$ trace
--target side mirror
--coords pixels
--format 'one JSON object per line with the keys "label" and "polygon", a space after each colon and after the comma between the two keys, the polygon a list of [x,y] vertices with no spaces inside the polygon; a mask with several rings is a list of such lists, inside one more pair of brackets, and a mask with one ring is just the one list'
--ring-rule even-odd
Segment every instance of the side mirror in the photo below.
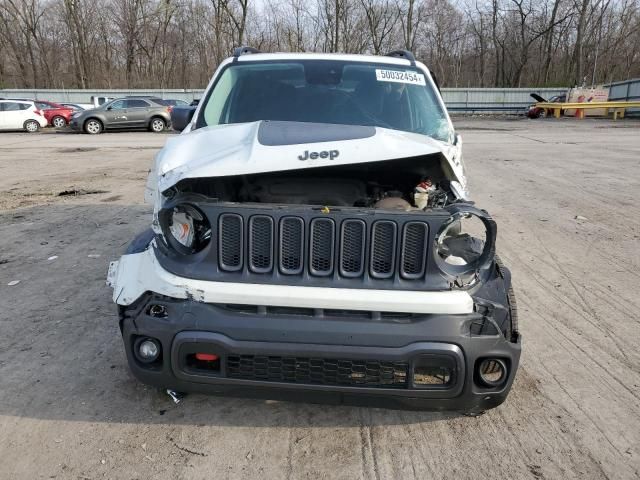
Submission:
{"label": "side mirror", "polygon": [[192,119],[196,109],[196,107],[186,106],[175,106],[172,110],[170,115],[171,117],[172,128],[175,130],[180,132],[185,129]]}
{"label": "side mirror", "polygon": [[109,111],[112,110],[112,106],[109,106],[105,109]]}

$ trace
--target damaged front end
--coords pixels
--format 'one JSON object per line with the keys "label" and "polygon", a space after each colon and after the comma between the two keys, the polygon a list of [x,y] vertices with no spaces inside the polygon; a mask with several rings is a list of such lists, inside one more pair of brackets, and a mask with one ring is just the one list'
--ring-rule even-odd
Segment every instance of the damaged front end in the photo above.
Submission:
{"label": "damaged front end", "polygon": [[[112,263],[109,273],[131,371],[142,381],[172,390],[251,395],[262,397],[381,405],[393,407],[455,410],[476,413],[499,405],[508,395],[520,358],[520,340],[510,274],[495,255],[496,224],[489,214],[469,201],[459,136],[449,133],[450,122],[444,114],[434,136],[378,126],[342,125],[289,121],[253,121],[205,126],[171,139],[158,156],[148,181],[146,199],[155,206],[152,228],[138,237],[119,261]],[[322,79],[332,83],[323,96],[335,91],[336,78],[308,78],[308,99]]]}

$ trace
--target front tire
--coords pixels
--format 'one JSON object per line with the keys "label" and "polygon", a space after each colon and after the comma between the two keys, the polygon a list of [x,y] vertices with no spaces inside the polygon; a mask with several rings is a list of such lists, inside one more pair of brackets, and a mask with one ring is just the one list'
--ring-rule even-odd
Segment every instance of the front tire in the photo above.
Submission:
{"label": "front tire", "polygon": [[166,128],[166,122],[161,118],[159,117],[155,117],[151,119],[149,126],[150,131],[151,131],[155,133],[159,133],[163,132]]}
{"label": "front tire", "polygon": [[24,124],[23,126],[25,130],[29,133],[37,133],[40,129],[40,124],[35,120],[27,120]]}
{"label": "front tire", "polygon": [[66,120],[61,116],[55,116],[51,121],[52,126],[56,128],[62,128],[66,126],[67,124]]}
{"label": "front tire", "polygon": [[99,134],[101,133],[103,129],[103,125],[102,124],[99,120],[95,119],[90,119],[85,122],[84,127],[84,131],[89,134]]}

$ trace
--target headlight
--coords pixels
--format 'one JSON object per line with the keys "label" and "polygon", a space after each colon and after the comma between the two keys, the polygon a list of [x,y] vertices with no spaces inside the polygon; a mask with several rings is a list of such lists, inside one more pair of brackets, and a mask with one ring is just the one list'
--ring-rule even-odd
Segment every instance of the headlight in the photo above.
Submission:
{"label": "headlight", "polygon": [[167,215],[166,228],[166,236],[168,241],[172,247],[181,253],[186,254],[196,253],[206,247],[210,240],[211,236],[211,227],[205,215],[192,205],[185,204],[181,204],[174,207]]}
{"label": "headlight", "polygon": [[436,261],[442,271],[460,280],[463,285],[471,282],[470,278],[483,266],[487,264],[493,259],[496,229],[495,222],[479,210],[473,207],[469,207],[465,209],[455,211],[450,218],[441,228],[436,238]]}

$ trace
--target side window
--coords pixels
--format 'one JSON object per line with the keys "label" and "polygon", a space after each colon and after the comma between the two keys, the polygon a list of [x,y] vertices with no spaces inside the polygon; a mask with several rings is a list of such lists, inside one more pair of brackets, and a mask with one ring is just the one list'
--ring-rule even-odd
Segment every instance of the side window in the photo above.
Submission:
{"label": "side window", "polygon": [[14,102],[5,102],[4,105],[4,111],[18,111],[22,109],[20,103]]}
{"label": "side window", "polygon": [[23,110],[27,110],[32,107],[31,106],[31,105],[26,103],[20,103],[19,106],[20,109]]}
{"label": "side window", "polygon": [[124,100],[119,100],[114,102],[109,105],[111,109],[125,109],[126,107],[126,101]]}
{"label": "side window", "polygon": [[45,110],[52,109],[53,107],[46,103],[40,102],[35,102],[35,104],[38,109]]}
{"label": "side window", "polygon": [[132,99],[127,101],[127,108],[146,108],[150,105],[149,104],[143,100],[136,99]]}

